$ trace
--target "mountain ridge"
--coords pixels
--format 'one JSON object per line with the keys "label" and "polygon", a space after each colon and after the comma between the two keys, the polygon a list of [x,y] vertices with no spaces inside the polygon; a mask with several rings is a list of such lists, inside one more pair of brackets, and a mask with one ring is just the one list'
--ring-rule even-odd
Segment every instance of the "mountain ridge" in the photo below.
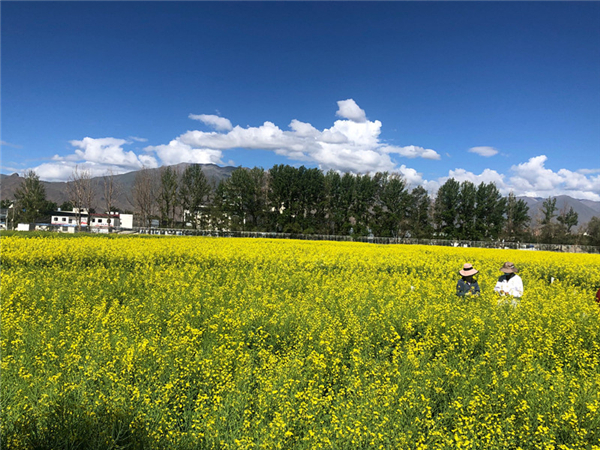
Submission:
{"label": "mountain ridge", "polygon": [[[114,198],[113,204],[116,208],[122,211],[134,211],[132,190],[138,170],[112,176],[115,182],[119,187],[118,191]],[[53,182],[41,180],[46,190],[46,197],[49,201],[54,202],[60,205],[65,202],[69,201],[67,187],[67,182]],[[24,178],[15,173],[11,175],[0,174],[0,200],[14,199],[14,194]],[[223,167],[212,164],[199,164],[201,167],[209,183],[217,184],[221,180],[229,177],[236,167],[228,166]],[[94,204],[101,208],[105,204],[104,191],[104,180],[103,176],[91,178],[95,191]],[[176,165],[170,166],[181,174],[190,163],[181,163]],[[158,176],[162,168],[147,169]]]}

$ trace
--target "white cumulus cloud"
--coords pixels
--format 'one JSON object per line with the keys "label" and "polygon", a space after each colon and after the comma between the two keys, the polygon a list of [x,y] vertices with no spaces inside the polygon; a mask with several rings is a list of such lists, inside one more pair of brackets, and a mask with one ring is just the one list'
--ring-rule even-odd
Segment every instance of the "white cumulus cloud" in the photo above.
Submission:
{"label": "white cumulus cloud", "polygon": [[222,159],[222,151],[211,149],[195,148],[185,143],[178,139],[174,139],[169,144],[150,147],[147,147],[146,150],[154,151],[160,159],[164,165],[173,165],[184,162],[188,163],[207,164],[211,163],[216,164],[223,164]]}
{"label": "white cumulus cloud", "polygon": [[76,166],[83,170],[88,170],[94,176],[100,176],[110,169],[116,174],[137,170],[143,167],[158,168],[158,162],[154,156],[147,154],[137,155],[132,151],[124,151],[123,146],[132,143],[128,140],[109,137],[105,138],[96,138],[86,137],[81,140],[73,140],[69,142],[74,149],[74,153],[64,156],[54,155],[51,162],[45,163],[33,168],[42,179],[50,181],[64,181],[68,180]]}
{"label": "white cumulus cloud", "polygon": [[493,147],[483,146],[479,146],[477,147],[473,147],[468,150],[469,152],[477,154],[481,156],[488,157],[494,156],[494,155],[498,154],[498,150],[494,149]]}
{"label": "white cumulus cloud", "polygon": [[585,174],[593,174],[600,173],[600,168],[596,169],[581,169],[577,171],[578,173]]}
{"label": "white cumulus cloud", "polygon": [[494,183],[502,195],[507,195],[512,191],[518,196],[543,197],[565,195],[580,199],[586,199],[600,202],[600,175],[594,176],[587,176],[581,171],[572,171],[564,168],[554,171],[546,167],[547,156],[541,155],[531,158],[526,162],[511,166],[510,174],[503,174],[491,169],[487,168],[478,175],[463,168],[457,168],[448,172],[448,176],[440,177],[435,180],[423,180],[422,184],[433,194],[451,177],[460,182],[469,181],[477,185],[481,183]]}
{"label": "white cumulus cloud", "polygon": [[265,121],[261,126],[232,126],[228,120],[219,116],[207,115],[189,115],[191,119],[199,120],[214,127],[215,131],[190,130],[172,140],[169,144],[146,147],[147,151],[154,152],[164,164],[205,160],[219,164],[227,150],[238,149],[271,151],[290,160],[314,163],[324,170],[330,169],[353,172],[400,171],[399,162],[392,160],[392,155],[407,158],[440,159],[440,155],[434,150],[412,145],[404,147],[391,146],[381,141],[380,137],[382,124],[379,120],[368,121],[364,112],[353,99],[339,101],[337,115],[343,119],[335,121],[331,127],[320,130],[309,123],[295,119],[290,122],[287,129],[282,129],[272,121]]}
{"label": "white cumulus cloud", "polygon": [[343,100],[337,102],[339,108],[335,115],[343,118],[351,120],[351,121],[361,123],[366,121],[366,116],[365,111],[360,108],[353,99],[349,99]]}
{"label": "white cumulus cloud", "polygon": [[509,193],[510,189],[508,189],[504,180],[504,175],[501,174],[494,170],[486,168],[482,173],[478,175],[461,168],[458,168],[450,171],[448,177],[444,177],[444,181],[450,178],[453,178],[460,182],[469,181],[477,185],[484,183],[488,184],[493,182],[501,192]]}
{"label": "white cumulus cloud", "polygon": [[410,146],[401,147],[387,146],[383,147],[382,150],[387,153],[396,153],[402,156],[409,158],[415,158],[420,157],[426,159],[437,160],[441,159],[440,155],[432,149],[426,149],[422,147],[412,145]]}
{"label": "white cumulus cloud", "polygon": [[194,120],[198,120],[210,126],[219,131],[226,130],[232,130],[232,125],[229,119],[225,118],[215,115],[208,115],[204,114],[198,115],[191,114],[187,117]]}

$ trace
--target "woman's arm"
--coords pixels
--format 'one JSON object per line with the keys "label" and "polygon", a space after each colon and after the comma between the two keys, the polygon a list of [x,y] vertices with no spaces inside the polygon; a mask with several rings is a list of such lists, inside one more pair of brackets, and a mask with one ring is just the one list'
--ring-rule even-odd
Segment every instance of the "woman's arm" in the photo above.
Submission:
{"label": "woman's arm", "polygon": [[457,284],[456,291],[456,295],[460,297],[465,296],[468,290],[468,288],[465,283],[464,280],[460,279]]}

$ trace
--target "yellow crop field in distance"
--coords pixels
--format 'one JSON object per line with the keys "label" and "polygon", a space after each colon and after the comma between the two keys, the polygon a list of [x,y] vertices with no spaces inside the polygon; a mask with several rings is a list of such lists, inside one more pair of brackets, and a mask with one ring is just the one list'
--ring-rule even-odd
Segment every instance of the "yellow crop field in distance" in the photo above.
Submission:
{"label": "yellow crop field in distance", "polygon": [[[600,449],[600,307],[593,301],[600,284],[600,255],[463,248],[278,240],[175,237],[36,237],[4,236],[1,240],[1,326],[1,446],[7,449],[76,448],[119,449],[372,449]],[[525,294],[515,307],[492,291],[504,261],[513,261],[523,279]],[[461,298],[454,294],[459,271],[466,261],[478,268],[481,296]]]}

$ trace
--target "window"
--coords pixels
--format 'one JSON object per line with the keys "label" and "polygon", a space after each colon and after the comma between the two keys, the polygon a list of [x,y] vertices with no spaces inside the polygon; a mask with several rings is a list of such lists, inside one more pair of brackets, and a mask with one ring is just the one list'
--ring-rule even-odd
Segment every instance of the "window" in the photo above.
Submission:
{"label": "window", "polygon": [[101,224],[102,223],[102,219],[98,219],[98,223]]}
{"label": "window", "polygon": [[96,221],[95,217],[94,219],[93,217],[91,220],[92,223],[95,223]]}
{"label": "window", "polygon": [[67,218],[66,217],[62,217],[62,222],[66,222],[67,220]]}
{"label": "window", "polygon": [[70,224],[73,223],[73,219],[69,218],[69,222]]}
{"label": "window", "polygon": [[58,221],[58,217],[53,217],[53,221]]}

